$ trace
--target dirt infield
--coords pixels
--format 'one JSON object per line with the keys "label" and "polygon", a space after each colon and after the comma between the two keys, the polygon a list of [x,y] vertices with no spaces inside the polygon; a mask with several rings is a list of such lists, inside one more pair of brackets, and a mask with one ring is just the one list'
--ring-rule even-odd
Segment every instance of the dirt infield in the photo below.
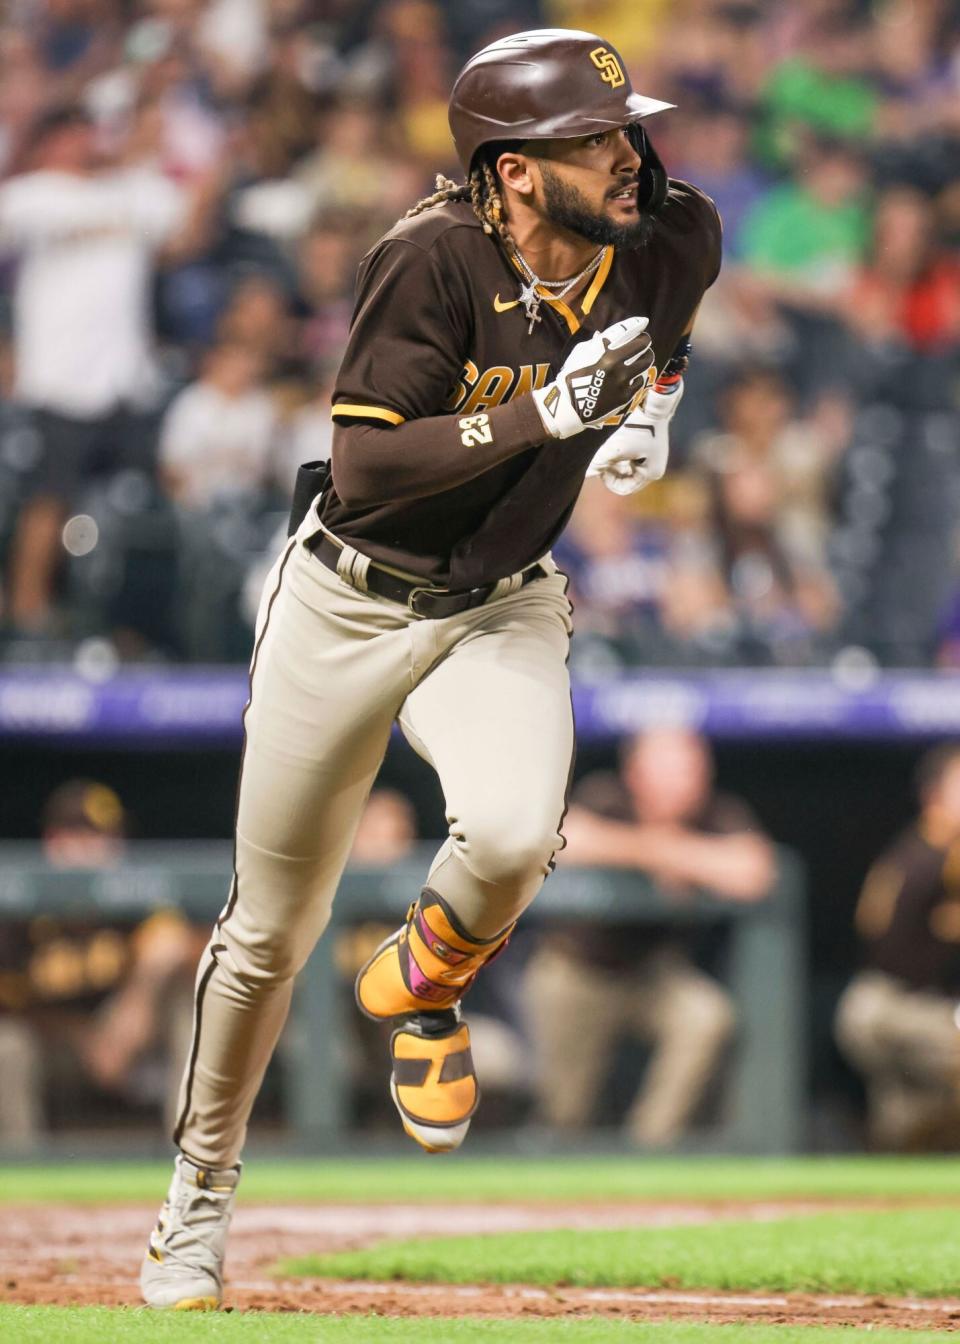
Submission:
{"label": "dirt infield", "polygon": [[[940,1301],[781,1294],[702,1293],[669,1289],[543,1289],[526,1286],[454,1286],[275,1279],[268,1272],[278,1258],[308,1253],[365,1248],[380,1240],[435,1235],[442,1229],[454,1235],[562,1228],[605,1228],[704,1224],[725,1218],[770,1220],[822,1210],[824,1202],[573,1205],[522,1203],[487,1205],[390,1205],[240,1206],[236,1214],[228,1262],[227,1305],[237,1310],[518,1318],[598,1315],[638,1321],[680,1319],[704,1321],[879,1326],[960,1331],[960,1300]],[[0,1231],[0,1298],[12,1303],[131,1305],[138,1303],[136,1268],[156,1209],[151,1206],[96,1207],[41,1205],[6,1208]]]}

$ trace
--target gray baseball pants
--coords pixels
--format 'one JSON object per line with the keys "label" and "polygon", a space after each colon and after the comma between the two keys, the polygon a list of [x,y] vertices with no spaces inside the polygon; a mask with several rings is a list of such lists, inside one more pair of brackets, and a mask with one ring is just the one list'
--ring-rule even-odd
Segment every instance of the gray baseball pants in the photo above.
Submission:
{"label": "gray baseball pants", "polygon": [[538,892],[557,848],[574,741],[566,658],[571,624],[565,579],[546,558],[547,576],[519,588],[519,575],[502,581],[488,603],[463,614],[436,620],[419,618],[402,605],[363,592],[366,558],[345,547],[337,575],[326,568],[303,544],[319,528],[313,509],[268,576],[258,618],[238,794],[234,875],[229,896],[198,967],[193,1041],[182,1084],[175,1138],[186,1155],[211,1168],[236,1164],[244,1141],[250,1111],[289,1009],[293,981],[325,928],[359,818],[383,758],[394,721],[438,774],[443,788],[449,831],[427,878],[477,938],[490,938],[517,917]]}

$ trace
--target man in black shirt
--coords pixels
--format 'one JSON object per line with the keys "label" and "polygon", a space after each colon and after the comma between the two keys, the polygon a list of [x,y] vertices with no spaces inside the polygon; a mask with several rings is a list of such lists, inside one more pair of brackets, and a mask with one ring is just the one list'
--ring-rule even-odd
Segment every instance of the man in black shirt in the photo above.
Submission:
{"label": "man in black shirt", "polygon": [[[322,933],[362,807],[383,758],[394,721],[441,778],[450,832],[406,921],[358,974],[356,1000],[367,1016],[393,1023],[391,1091],[407,1133],[429,1151],[450,1151],[463,1141],[479,1096],[460,999],[481,967],[501,948],[551,868],[574,744],[566,667],[571,610],[549,549],[566,522],[588,468],[619,489],[637,488],[665,467],[665,426],[679,398],[693,315],[720,265],[720,226],[714,205],[694,187],[668,179],[639,122],[668,105],[634,93],[618,53],[593,34],[546,29],[503,38],[468,61],[453,90],[449,118],[467,181],[438,183],[363,259],[349,343],[334,392],[332,480],[310,506],[266,584],[258,622],[238,802],[234,883],[199,970],[195,1038],[182,1089],[174,1181],[142,1269],[143,1293],[152,1306],[211,1305],[221,1300],[224,1245],[249,1111],[287,1012],[294,977]],[[214,1206],[200,1241],[191,1229]]]}
{"label": "man in black shirt", "polygon": [[[578,1129],[594,1120],[618,1041],[639,1039],[650,1048],[649,1062],[624,1122],[627,1136],[640,1146],[664,1146],[681,1138],[715,1072],[735,1025],[735,1007],[725,989],[696,966],[689,940],[675,923],[609,924],[583,920],[544,934],[529,964],[526,978],[527,1006],[533,1044],[539,1119],[554,1128]],[[680,726],[664,726],[643,732],[627,744],[620,774],[590,774],[575,788],[564,827],[567,844],[564,857],[579,865],[604,865],[644,874],[681,909],[694,891],[707,891],[719,901],[753,903],[767,897],[775,876],[775,851],[745,802],[715,790],[710,745],[698,733]]]}

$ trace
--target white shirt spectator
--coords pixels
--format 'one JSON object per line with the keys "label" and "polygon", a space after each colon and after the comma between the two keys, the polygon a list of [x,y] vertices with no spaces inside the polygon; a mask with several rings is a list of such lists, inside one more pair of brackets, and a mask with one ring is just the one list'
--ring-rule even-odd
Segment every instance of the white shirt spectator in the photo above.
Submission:
{"label": "white shirt spectator", "polygon": [[203,379],[186,387],[173,401],[161,427],[160,462],[162,469],[176,482],[175,497],[185,507],[198,510],[210,507],[218,500],[259,489],[270,475],[277,415],[269,393],[257,386],[230,396]]}
{"label": "white shirt spectator", "polygon": [[322,398],[306,404],[295,411],[288,421],[279,448],[276,472],[277,482],[286,492],[292,495],[300,465],[309,461],[329,460],[332,452],[333,422],[331,415],[329,392]]}
{"label": "white shirt spectator", "polygon": [[154,395],[158,382],[151,341],[150,286],[153,255],[181,227],[187,206],[180,188],[153,170],[142,168],[91,176],[48,170],[18,175],[0,186],[0,248],[20,254],[14,299],[14,342],[17,398],[29,405],[41,406],[70,417],[91,418],[107,414],[119,401],[146,402]]}
{"label": "white shirt spectator", "polygon": [[266,63],[270,39],[266,20],[265,5],[259,0],[211,0],[197,18],[196,34],[200,47],[212,55],[236,77],[247,79],[259,72]]}

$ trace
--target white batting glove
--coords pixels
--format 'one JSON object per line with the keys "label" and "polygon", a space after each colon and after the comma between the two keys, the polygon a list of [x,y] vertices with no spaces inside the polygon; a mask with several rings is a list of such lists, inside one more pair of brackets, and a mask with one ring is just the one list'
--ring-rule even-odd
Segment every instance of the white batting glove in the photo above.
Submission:
{"label": "white batting glove", "polygon": [[599,428],[604,419],[623,410],[630,403],[653,360],[652,344],[646,330],[648,318],[631,317],[610,326],[576,345],[567,357],[554,381],[532,393],[545,428],[552,437],[562,439],[578,434],[587,428]]}
{"label": "white batting glove", "polygon": [[612,433],[594,456],[586,473],[587,477],[600,477],[606,487],[616,494],[627,495],[636,492],[664,475],[669,455],[669,423],[683,395],[683,379],[679,380],[660,392],[656,384],[648,392],[642,407],[630,413],[621,425]]}

